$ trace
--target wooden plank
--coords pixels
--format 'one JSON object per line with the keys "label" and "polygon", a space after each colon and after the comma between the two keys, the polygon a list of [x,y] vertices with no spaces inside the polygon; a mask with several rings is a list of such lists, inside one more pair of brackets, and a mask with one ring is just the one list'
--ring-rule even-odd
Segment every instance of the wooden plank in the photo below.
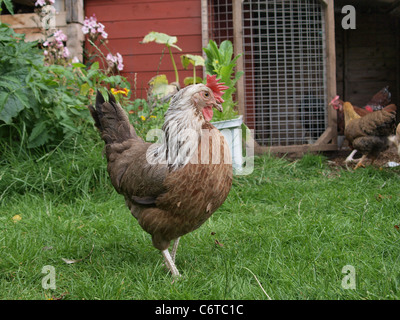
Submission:
{"label": "wooden plank", "polygon": [[333,127],[328,127],[325,131],[318,139],[315,143],[315,145],[320,145],[329,144],[332,140],[336,138],[335,134],[336,134],[333,129]]}
{"label": "wooden plank", "polygon": [[83,0],[65,0],[66,11],[67,13],[66,19],[67,23],[83,23],[84,19],[84,13]]}
{"label": "wooden plank", "polygon": [[[156,70],[144,71],[138,72],[130,67],[125,67],[122,74],[126,75],[129,80],[130,80],[132,89],[135,87],[134,79],[136,78],[136,88],[138,91],[147,89],[149,80],[158,74],[165,74],[169,82],[175,82],[175,75],[173,71],[156,72]],[[181,81],[181,86],[184,78],[192,76],[192,72],[187,70],[183,70],[179,73]],[[136,73],[136,77],[135,76]]]}
{"label": "wooden plank", "polygon": [[[233,18],[234,54],[236,56],[240,54],[243,55],[236,61],[236,71],[244,71],[243,56],[244,53],[243,48],[243,23],[242,19],[243,15],[242,10],[242,0],[233,0],[232,8],[233,12]],[[236,82],[236,97],[238,104],[238,110],[239,114],[243,115],[243,122],[246,122],[245,102],[245,98],[244,75]]]}
{"label": "wooden plank", "polygon": [[395,65],[392,69],[388,68],[371,68],[367,67],[363,70],[349,68],[348,71],[350,75],[351,73],[351,79],[348,80],[352,82],[378,81],[376,82],[385,81],[395,81],[397,76],[395,70],[396,70]]}
{"label": "wooden plank", "polygon": [[[22,29],[37,28],[41,28],[41,23],[39,18],[36,13],[24,13],[26,14],[4,15],[1,16],[1,21],[10,25],[14,29]],[[64,11],[56,14],[56,27],[66,27],[66,12]]]}
{"label": "wooden plank", "polygon": [[[164,55],[162,59],[160,65],[160,59],[161,55],[159,54],[135,55],[124,55],[124,63],[125,67],[136,72],[140,72],[151,71],[157,72],[157,70],[160,72],[173,71],[173,66],[169,55]],[[179,73],[185,71],[181,63],[178,55],[174,55],[175,62]],[[192,69],[187,70],[192,73]],[[113,48],[117,52],[117,48]]]}
{"label": "wooden plank", "polygon": [[[325,28],[326,40],[327,62],[327,90],[326,94],[327,98],[327,101],[331,101],[332,97],[333,99],[337,93],[336,80],[336,57],[335,34],[334,4],[333,0],[329,0],[325,9]],[[332,108],[328,108],[328,128],[332,129],[333,143],[336,144],[337,142],[337,112]]]}
{"label": "wooden plank", "polygon": [[[151,1],[152,2],[165,3],[169,3],[172,1],[170,0],[121,0],[85,0],[85,5],[86,7],[90,7],[97,6],[95,7],[106,6],[112,4],[112,5],[117,6],[125,4],[129,4],[133,1],[138,4],[147,4]],[[183,2],[187,0],[181,0]]]}
{"label": "wooden plank", "polygon": [[373,47],[361,47],[349,48],[348,50],[347,63],[352,63],[353,61],[357,61],[361,59],[392,59],[396,58],[396,54],[395,47],[389,44],[385,46]]}
{"label": "wooden plank", "polygon": [[329,0],[319,0],[326,8],[329,4]]}
{"label": "wooden plank", "polygon": [[178,37],[184,35],[197,35],[201,34],[201,19],[183,18],[178,19],[156,20],[136,21],[138,20],[126,21],[105,22],[104,24],[108,33],[111,38],[130,38],[143,37],[151,31],[157,31],[166,33],[172,36],[176,36]]}
{"label": "wooden plank", "polygon": [[176,18],[201,18],[201,8],[199,0],[187,0],[181,1],[157,2],[153,1],[143,2],[132,1],[124,3],[125,2],[118,2],[118,6],[109,2],[105,5],[90,5],[90,2],[86,4],[86,16],[96,15],[97,19],[104,24],[104,22],[131,20],[150,20],[163,19],[161,20]]}
{"label": "wooden plank", "polygon": [[[109,37],[107,45],[108,47],[113,49],[113,51],[117,51],[123,55],[127,54],[138,55],[142,55],[159,53],[161,55],[164,46],[160,44],[153,43],[143,44],[139,43],[143,40],[143,37],[129,38],[114,38],[112,34],[110,39]],[[184,35],[178,37],[177,45],[182,49],[182,53],[174,49],[174,55],[176,52],[177,58],[184,53],[189,53],[193,54],[202,55],[201,35]],[[168,51],[164,51],[164,55],[168,55]]]}
{"label": "wooden plank", "polygon": [[[392,102],[393,102],[398,106],[400,106],[400,59],[398,58],[396,60],[396,76],[397,74],[396,82],[396,86],[395,90],[396,91],[392,90]],[[396,27],[397,25],[396,32],[396,47],[397,57],[399,57],[400,57],[400,29],[399,31],[400,24],[399,20],[396,20]],[[397,116],[397,120],[399,119],[399,115],[400,113],[398,111]]]}

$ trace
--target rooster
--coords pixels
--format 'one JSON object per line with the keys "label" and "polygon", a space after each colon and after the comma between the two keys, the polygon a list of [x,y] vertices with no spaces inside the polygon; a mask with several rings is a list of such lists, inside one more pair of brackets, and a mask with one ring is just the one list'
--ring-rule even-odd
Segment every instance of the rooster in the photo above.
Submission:
{"label": "rooster", "polygon": [[[207,76],[207,85],[199,84],[188,86],[177,92],[171,99],[169,108],[165,114],[165,121],[162,128],[164,135],[163,143],[157,144],[145,143],[136,133],[134,127],[130,124],[126,113],[110,94],[108,103],[98,91],[96,99],[96,107],[89,106],[89,109],[102,138],[105,142],[105,150],[108,163],[107,169],[112,183],[117,192],[124,196],[127,206],[142,228],[152,236],[153,246],[161,251],[167,266],[173,276],[179,276],[179,272],[175,264],[175,257],[180,237],[200,227],[224,202],[230,190],[232,182],[232,163],[229,147],[223,135],[209,122],[213,116],[213,107],[222,112],[222,92],[228,88],[217,81],[215,76]],[[171,254],[168,249],[174,239]]]}
{"label": "rooster", "polygon": [[[375,94],[367,104],[367,105],[362,108],[356,106],[352,106],[355,112],[361,117],[362,117],[372,112],[380,110],[384,110],[391,113],[396,113],[397,108],[395,104],[386,105],[390,102],[391,94],[388,89],[388,87],[385,87]],[[337,110],[337,117],[338,135],[344,135],[345,128],[344,109],[343,107],[344,103],[337,95],[330,103],[335,110]],[[353,158],[357,151],[355,148],[346,159],[346,163],[353,161]]]}
{"label": "rooster", "polygon": [[[353,105],[354,110],[358,115],[363,116],[371,112],[372,112],[384,109],[387,110],[387,109],[396,111],[396,106],[393,104],[389,104],[391,100],[391,94],[388,89],[388,85],[375,94],[365,106],[361,108]],[[338,95],[330,102],[330,103],[337,112],[338,134],[343,135],[345,126],[344,121],[343,106],[344,102],[342,101]]]}
{"label": "rooster", "polygon": [[355,168],[356,169],[364,165],[363,163],[367,157],[371,158],[371,165],[380,153],[388,148],[390,144],[391,138],[394,133],[396,121],[395,113],[382,110],[369,113],[362,117],[356,113],[351,103],[345,102],[343,107],[345,120],[345,137],[353,148],[359,151],[363,154]]}

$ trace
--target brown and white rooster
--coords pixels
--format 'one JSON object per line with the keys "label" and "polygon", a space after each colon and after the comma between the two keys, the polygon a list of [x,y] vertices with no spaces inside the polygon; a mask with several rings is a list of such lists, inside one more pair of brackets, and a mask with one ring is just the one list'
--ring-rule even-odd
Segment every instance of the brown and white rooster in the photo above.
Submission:
{"label": "brown and white rooster", "polygon": [[[363,108],[352,105],[352,108],[357,115],[361,117],[373,112],[377,111],[382,110],[395,114],[397,110],[396,104],[390,104],[391,94],[389,91],[387,86],[382,89],[373,96],[367,104]],[[337,127],[339,135],[344,135],[345,127],[344,105],[344,101],[341,100],[338,95],[328,104],[332,106],[337,112]],[[353,149],[349,156],[345,160],[346,163],[354,161],[354,156],[358,149]]]}
{"label": "brown and white rooster", "polygon": [[[174,95],[167,110],[163,127],[164,141],[158,145],[145,142],[136,134],[134,127],[130,124],[126,113],[110,94],[108,103],[98,91],[96,99],[96,108],[89,106],[90,111],[105,143],[105,148],[108,165],[107,169],[113,185],[118,193],[123,195],[132,214],[138,221],[139,225],[152,236],[152,244],[162,252],[167,266],[174,276],[180,275],[175,265],[175,256],[180,237],[200,227],[224,202],[230,190],[232,182],[232,163],[229,147],[222,134],[209,122],[213,115],[213,107],[222,112],[222,93],[227,87],[217,82],[214,76],[208,78],[207,85],[197,84],[183,88]],[[172,240],[175,240],[171,254],[168,249]]]}
{"label": "brown and white rooster", "polygon": [[388,148],[393,140],[393,136],[395,131],[396,117],[395,112],[389,112],[384,109],[368,113],[368,114],[362,117],[356,113],[351,103],[345,102],[343,107],[345,119],[345,137],[353,148],[361,152],[362,156],[355,168],[356,169],[364,165],[363,163],[367,157],[370,157],[373,163],[380,153]]}

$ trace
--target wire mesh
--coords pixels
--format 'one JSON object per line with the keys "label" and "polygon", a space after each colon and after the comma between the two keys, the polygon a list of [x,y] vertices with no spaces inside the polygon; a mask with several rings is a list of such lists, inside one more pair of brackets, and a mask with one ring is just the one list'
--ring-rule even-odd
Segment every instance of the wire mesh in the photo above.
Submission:
{"label": "wire mesh", "polygon": [[[249,0],[242,3],[244,81],[245,85],[245,110],[246,124],[255,131],[255,139],[260,145],[275,146],[295,145],[307,143],[314,143],[326,129],[327,121],[326,98],[325,32],[325,25],[323,8],[320,0]],[[209,28],[209,37],[219,43],[226,39],[233,40],[232,2],[225,0],[208,0]]]}

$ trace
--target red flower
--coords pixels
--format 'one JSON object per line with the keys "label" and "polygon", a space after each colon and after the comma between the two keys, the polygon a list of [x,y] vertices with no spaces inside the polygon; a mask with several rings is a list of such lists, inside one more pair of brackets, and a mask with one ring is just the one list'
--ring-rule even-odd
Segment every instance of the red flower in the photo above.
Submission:
{"label": "red flower", "polygon": [[216,79],[216,75],[211,75],[213,76],[207,75],[207,81],[206,86],[210,88],[213,92],[215,98],[217,102],[222,103],[225,101],[222,98],[223,93],[224,95],[224,90],[230,89],[228,88],[230,87],[223,85],[226,83],[219,83],[217,82],[221,80],[220,79]]}

